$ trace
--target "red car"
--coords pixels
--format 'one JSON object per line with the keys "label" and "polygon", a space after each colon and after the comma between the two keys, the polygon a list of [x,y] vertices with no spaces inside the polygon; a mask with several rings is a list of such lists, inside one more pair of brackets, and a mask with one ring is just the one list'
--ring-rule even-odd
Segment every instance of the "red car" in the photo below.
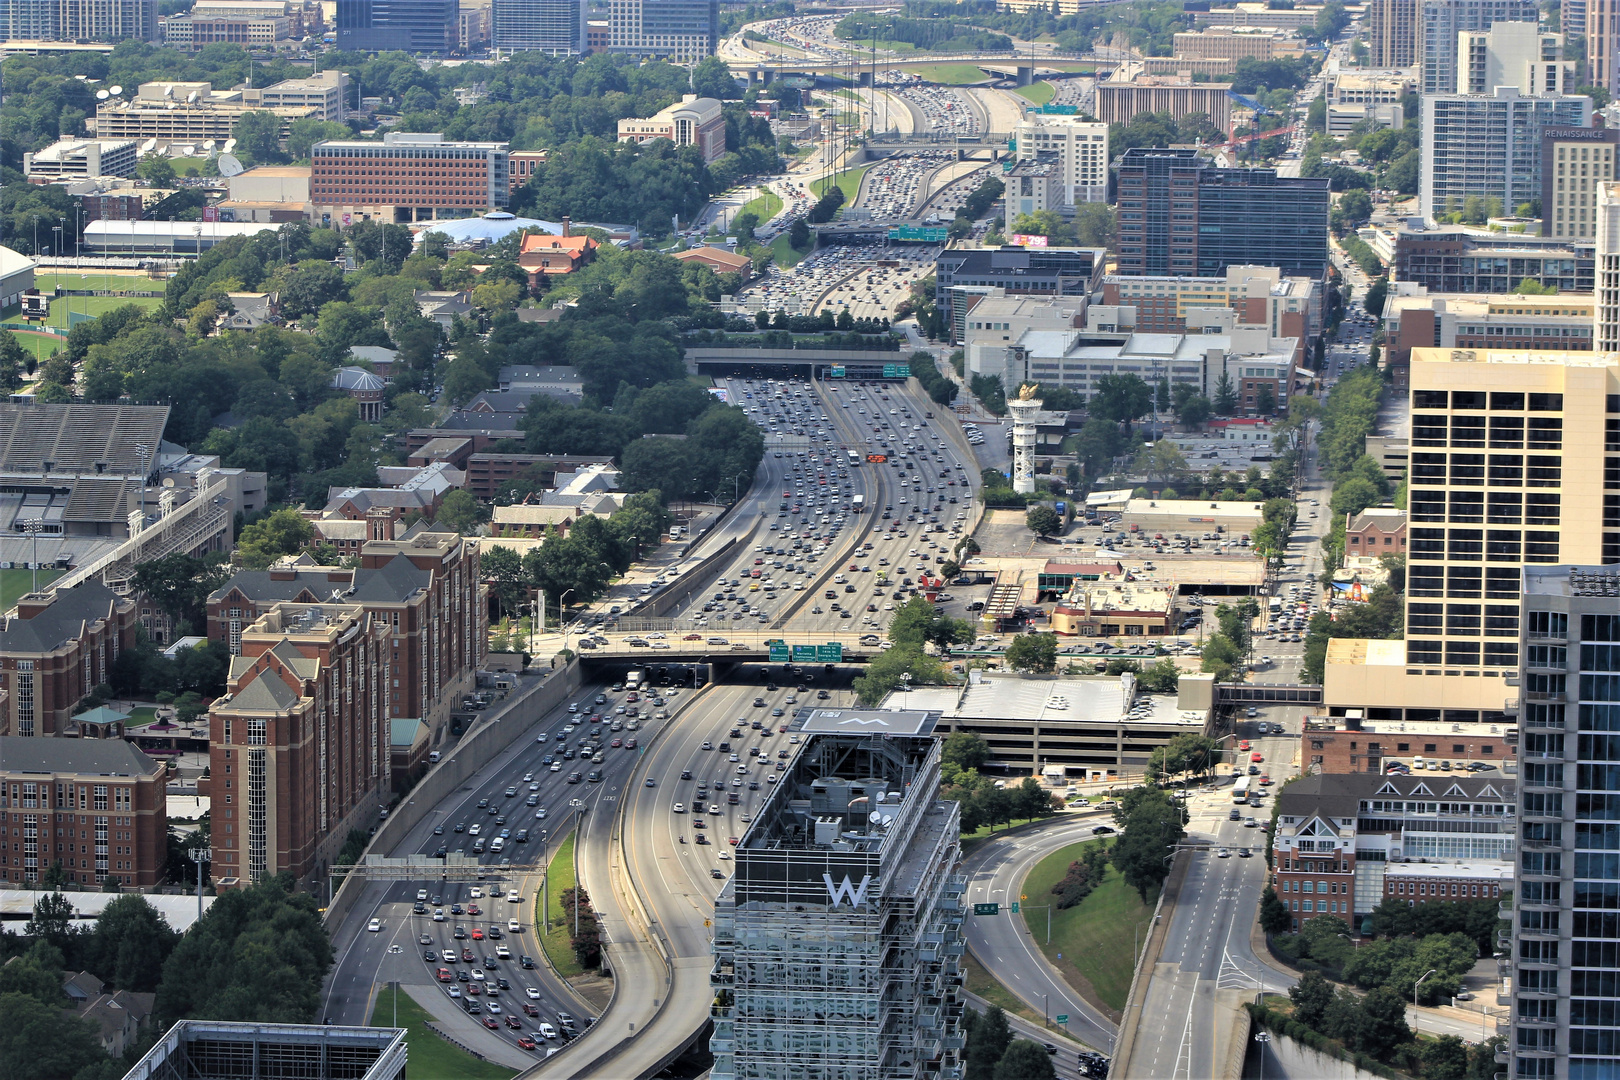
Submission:
{"label": "red car", "polygon": [[1249,740],[1241,740],[1238,746],[1239,751],[1249,751],[1251,748],[1251,744]]}
{"label": "red car", "polygon": [[453,980],[450,970],[442,967],[438,969],[437,976],[439,982],[451,982]]}
{"label": "red car", "polygon": [[467,984],[466,991],[469,995],[477,996],[481,996],[483,992],[482,984],[478,982],[471,982]]}
{"label": "red car", "polygon": [[1250,760],[1255,763],[1263,762],[1264,758],[1262,753],[1256,751],[1251,754]]}
{"label": "red car", "polygon": [[527,1036],[522,1036],[517,1041],[517,1045],[522,1049],[532,1051],[536,1049],[536,1045],[535,1041]]}
{"label": "red car", "polygon": [[1269,786],[1273,782],[1269,775],[1261,775],[1258,782],[1262,786]]}
{"label": "red car", "polygon": [[482,1018],[482,1022],[485,1027],[491,1030],[499,1030],[499,1023],[492,1017],[487,1015]]}
{"label": "red car", "polygon": [[467,913],[473,916],[477,916],[481,914],[481,908],[475,903],[470,903],[467,907]]}
{"label": "red car", "polygon": [[504,1023],[509,1029],[516,1030],[521,1030],[522,1026],[521,1022],[513,1014],[507,1014],[504,1018]]}

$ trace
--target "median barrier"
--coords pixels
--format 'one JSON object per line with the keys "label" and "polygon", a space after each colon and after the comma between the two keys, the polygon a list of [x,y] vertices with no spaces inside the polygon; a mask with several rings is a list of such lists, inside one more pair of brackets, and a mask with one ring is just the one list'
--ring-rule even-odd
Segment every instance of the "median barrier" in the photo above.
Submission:
{"label": "median barrier", "polygon": [[1155,908],[1153,925],[1135,969],[1121,1022],[1110,1071],[1113,1075],[1126,1076],[1141,1017],[1140,1008],[1134,1015],[1132,1009],[1138,1005],[1139,995],[1144,995],[1165,941],[1170,922],[1164,918],[1168,899],[1169,914],[1172,918],[1175,901],[1190,869],[1191,860],[1177,857],[1159,895]]}
{"label": "median barrier", "polygon": [[[522,677],[518,690],[501,703],[506,707],[498,715],[487,718],[459,740],[390,813],[373,834],[362,855],[385,854],[393,850],[436,807],[451,796],[490,761],[520,738],[530,733],[541,715],[569,701],[583,683],[580,665],[575,660],[558,669],[542,683],[530,676]],[[362,876],[349,873],[327,906],[324,918],[330,927],[340,924],[358,900],[366,884]]]}

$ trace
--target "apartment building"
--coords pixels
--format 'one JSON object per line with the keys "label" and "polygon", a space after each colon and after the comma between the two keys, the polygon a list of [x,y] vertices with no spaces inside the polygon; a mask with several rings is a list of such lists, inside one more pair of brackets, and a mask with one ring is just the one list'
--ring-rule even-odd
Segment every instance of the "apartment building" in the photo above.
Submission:
{"label": "apartment building", "polygon": [[1596,266],[1595,280],[1596,315],[1594,329],[1598,349],[1607,353],[1620,349],[1620,186],[1611,182],[1598,185],[1596,203],[1597,218],[1594,257]]}
{"label": "apartment building", "polygon": [[1620,650],[1620,575],[1614,566],[1572,562],[1568,565],[1524,567],[1518,697],[1523,746],[1519,801],[1521,828],[1512,910],[1503,914],[1513,922],[1504,975],[1511,973],[1512,1005],[1508,1043],[1498,1057],[1514,1079],[1601,1076],[1613,1070],[1614,1015],[1620,1007],[1620,959],[1614,947],[1616,872],[1611,835],[1618,831],[1608,807],[1620,787],[1613,730],[1620,726]]}
{"label": "apartment building", "polygon": [[1191,148],[1131,148],[1117,163],[1118,273],[1123,276],[1183,276],[1209,278],[1224,276],[1231,265],[1275,266],[1286,276],[1324,277],[1327,265],[1328,181],[1318,178],[1280,177],[1274,169],[1218,169]]}
{"label": "apartment building", "polygon": [[1421,125],[1422,155],[1419,194],[1421,215],[1428,221],[1462,207],[1466,199],[1477,196],[1497,199],[1504,213],[1541,198],[1543,161],[1541,154],[1545,130],[1591,127],[1592,98],[1565,94],[1526,95],[1510,84],[1487,94],[1456,93],[1425,95]]}
{"label": "apartment building", "polygon": [[135,600],[118,594],[94,580],[70,589],[26,594],[18,600],[14,618],[0,618],[0,735],[23,737],[76,735],[80,732],[72,717],[74,706],[100,684],[110,681],[110,672],[121,651],[134,645],[138,615]]}
{"label": "apartment building", "polygon": [[167,862],[166,767],[123,739],[47,739],[0,736],[0,888],[36,887],[46,872],[59,863],[67,881],[93,891],[114,877],[126,888],[149,889],[165,883]]}
{"label": "apartment building", "polygon": [[339,596],[341,603],[359,606],[388,630],[391,679],[380,702],[387,718],[420,718],[430,725],[437,743],[448,720],[452,700],[471,685],[487,648],[487,602],[478,567],[477,545],[454,534],[418,524],[395,539],[391,515],[385,510],[367,521],[375,536],[358,544],[359,568],[311,567],[238,572],[207,599],[209,640],[225,643],[233,655],[245,655],[243,636],[258,617],[279,603],[315,604]]}
{"label": "apartment building", "polygon": [[381,143],[343,140],[316,143],[311,154],[310,200],[323,223],[376,219],[388,222],[428,221],[437,218],[463,218],[508,205],[510,194],[506,143],[446,141],[441,133],[387,132]]}
{"label": "apartment building", "polygon": [[1373,68],[1404,68],[1413,66],[1417,60],[1419,14],[1419,0],[1368,0],[1367,7],[1369,62]]}
{"label": "apartment building", "polygon": [[1421,6],[1419,14],[1421,39],[1418,61],[1421,66],[1420,91],[1425,94],[1446,93],[1456,90],[1459,67],[1459,39],[1462,32],[1488,30],[1495,24],[1506,22],[1538,23],[1539,11],[1533,0],[1420,0]]}
{"label": "apartment building", "polygon": [[[1381,776],[1374,773],[1319,773],[1302,777],[1279,792],[1276,802],[1277,828],[1273,846],[1272,886],[1290,911],[1295,930],[1317,915],[1331,915],[1346,920],[1357,933],[1360,917],[1368,913],[1387,897],[1386,878],[1395,867],[1418,863],[1430,874],[1440,866],[1468,866],[1468,873],[1448,879],[1447,899],[1478,900],[1499,896],[1500,876],[1486,873],[1480,864],[1511,867],[1517,813],[1515,782],[1494,770],[1485,774],[1421,773]],[[1410,899],[1439,899],[1438,888]],[[1450,883],[1462,886],[1455,894],[1449,890]]]}
{"label": "apartment building", "polygon": [[4,16],[7,38],[11,40],[66,42],[115,42],[128,39],[148,41],[156,40],[159,28],[158,6],[155,0],[20,0],[7,6]]}
{"label": "apartment building", "polygon": [[882,712],[883,735],[850,732],[850,711],[813,710],[803,729],[808,740],[749,824],[735,850],[734,870],[716,900],[713,945],[714,1028],[710,1040],[715,1080],[773,1080],[786,1076],[858,1075],[879,1080],[961,1076],[964,1003],[961,968],[965,881],[961,873],[957,804],[939,799],[940,751],[932,712]]}
{"label": "apartment building", "polygon": [[213,702],[209,714],[214,879],[221,889],[254,884],[286,870],[303,882],[318,879],[351,830],[371,827],[389,796],[391,731],[384,704],[385,690],[396,677],[388,623],[356,603],[275,603],[241,632],[224,695]]}
{"label": "apartment building", "polygon": [[1546,95],[1567,93],[1575,89],[1576,63],[1565,59],[1563,34],[1542,33],[1536,24],[1528,22],[1497,22],[1486,28],[1459,32],[1458,67],[1455,88],[1456,93],[1492,94],[1498,86],[1514,86],[1526,94]]}
{"label": "apartment building", "polygon": [[1354,708],[1376,719],[1429,718],[1462,723],[1502,723],[1508,676],[1518,671],[1520,567],[1620,562],[1620,362],[1604,352],[1540,352],[1415,348],[1410,358],[1411,432],[1405,641],[1335,640],[1329,644],[1323,694],[1329,712],[1339,716]]}
{"label": "apartment building", "polygon": [[1616,155],[1620,148],[1620,128],[1598,127],[1549,127],[1543,129],[1541,182],[1542,236],[1551,239],[1593,240],[1597,233],[1597,192],[1616,178]]}
{"label": "apartment building", "polygon": [[1030,113],[1018,124],[1015,134],[1018,160],[1035,162],[1044,154],[1056,154],[1060,166],[1064,200],[1072,205],[1088,202],[1105,202],[1107,198],[1109,155],[1108,126],[1103,123],[1084,121],[1075,116],[1062,116]]}

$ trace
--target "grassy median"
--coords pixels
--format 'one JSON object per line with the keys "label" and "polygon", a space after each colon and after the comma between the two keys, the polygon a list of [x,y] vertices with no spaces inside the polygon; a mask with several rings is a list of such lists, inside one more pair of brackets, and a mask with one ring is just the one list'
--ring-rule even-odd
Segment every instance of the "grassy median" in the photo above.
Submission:
{"label": "grassy median", "polygon": [[1025,98],[1037,106],[1046,104],[1052,100],[1056,92],[1055,86],[1048,82],[1036,82],[1029,85],[1015,88],[1013,92]]}
{"label": "grassy median", "polygon": [[[583,974],[583,969],[576,960],[571,943],[571,929],[563,915],[562,894],[575,886],[574,850],[577,832],[570,832],[550,858],[544,889],[546,896],[544,903],[535,903],[534,915],[541,947],[554,970],[564,978]],[[549,918],[547,925],[539,926],[543,914]]]}
{"label": "grassy median", "polygon": [[1067,910],[1051,909],[1051,939],[1047,941],[1047,911],[1040,906],[1055,900],[1051,890],[1089,845],[1109,843],[1103,840],[1094,840],[1063,847],[1037,864],[1030,872],[1021,891],[1025,898],[1021,913],[1035,943],[1075,987],[1116,1013],[1124,1009],[1134,970],[1133,944],[1138,948],[1152,924],[1153,902],[1143,903],[1136,890],[1127,886],[1118,872],[1110,866],[1103,882],[1080,904]]}
{"label": "grassy median", "polygon": [[411,1076],[444,1080],[510,1080],[515,1074],[512,1069],[472,1056],[430,1030],[427,1024],[433,1019],[409,994],[397,993],[397,1026],[396,1021],[396,992],[385,988],[376,999],[370,1027],[402,1027],[406,1029],[410,1072]]}

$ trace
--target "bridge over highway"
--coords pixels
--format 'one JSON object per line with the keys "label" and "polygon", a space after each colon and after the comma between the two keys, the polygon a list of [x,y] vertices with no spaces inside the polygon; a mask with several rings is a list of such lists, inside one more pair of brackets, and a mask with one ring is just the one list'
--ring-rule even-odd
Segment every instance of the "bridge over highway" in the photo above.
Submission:
{"label": "bridge over highway", "polygon": [[[875,63],[883,70],[923,71],[941,64],[973,64],[985,72],[986,81],[1013,78],[1020,85],[1028,85],[1036,79],[1083,75],[1106,76],[1119,61],[1080,57],[1072,60],[1032,60],[1027,55],[970,53],[966,54],[932,55],[917,59],[882,58]],[[868,59],[852,57],[846,60],[780,59],[761,61],[733,61],[728,63],[733,75],[753,85],[768,84],[778,78],[797,76],[845,78],[861,86],[872,86],[872,64]]]}

